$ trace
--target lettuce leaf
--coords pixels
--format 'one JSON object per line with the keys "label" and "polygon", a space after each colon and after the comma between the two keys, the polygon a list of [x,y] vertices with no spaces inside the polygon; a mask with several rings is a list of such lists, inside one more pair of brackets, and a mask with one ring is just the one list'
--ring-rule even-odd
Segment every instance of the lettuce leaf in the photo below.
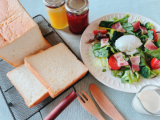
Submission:
{"label": "lettuce leaf", "polygon": [[101,48],[103,49],[95,50],[93,52],[94,56],[97,57],[108,57],[109,55],[109,50],[106,50],[106,48]]}
{"label": "lettuce leaf", "polygon": [[108,62],[108,58],[106,57],[96,57],[94,60],[94,66],[105,67],[107,69],[109,69]]}
{"label": "lettuce leaf", "polygon": [[124,72],[125,71],[119,70],[111,70],[111,73],[113,76],[121,78],[123,76]]}
{"label": "lettuce leaf", "polygon": [[151,77],[149,78],[154,78],[158,76],[160,73],[160,71],[158,70],[154,70],[152,71],[151,72]]}
{"label": "lettuce leaf", "polygon": [[154,35],[153,31],[148,30],[147,34],[148,38],[150,38],[152,41],[154,37]]}
{"label": "lettuce leaf", "polygon": [[140,76],[138,72],[134,72],[134,74],[130,71],[132,70],[126,70],[124,74],[121,78],[121,82],[123,83],[127,83],[132,84],[130,83],[138,82],[140,80]]}

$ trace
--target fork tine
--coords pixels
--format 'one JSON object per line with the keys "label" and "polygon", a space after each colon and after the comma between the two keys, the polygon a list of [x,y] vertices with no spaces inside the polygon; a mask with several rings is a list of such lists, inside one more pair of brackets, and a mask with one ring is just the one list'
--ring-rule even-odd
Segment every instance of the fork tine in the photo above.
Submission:
{"label": "fork tine", "polygon": [[78,94],[83,102],[84,102],[85,104],[86,100],[80,92],[78,92]]}
{"label": "fork tine", "polygon": [[85,93],[82,89],[81,91],[87,99],[87,101],[91,98],[86,94],[88,93]]}
{"label": "fork tine", "polygon": [[87,101],[88,101],[88,99],[86,95],[83,93],[85,93],[82,89],[80,92]]}
{"label": "fork tine", "polygon": [[78,94],[80,93],[77,93],[77,98],[79,98],[79,100],[83,102],[84,103],[86,102],[82,99],[84,98],[81,98],[82,97]]}

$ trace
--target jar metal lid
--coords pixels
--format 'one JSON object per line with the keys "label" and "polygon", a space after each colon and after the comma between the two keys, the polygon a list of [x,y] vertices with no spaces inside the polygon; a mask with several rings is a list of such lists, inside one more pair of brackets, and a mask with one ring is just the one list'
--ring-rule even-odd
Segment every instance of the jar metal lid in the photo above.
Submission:
{"label": "jar metal lid", "polygon": [[86,11],[88,10],[88,3],[89,5],[88,0],[68,0],[65,5],[66,10],[72,13],[78,14],[82,14]]}
{"label": "jar metal lid", "polygon": [[57,8],[61,6],[65,3],[65,0],[43,0],[44,4],[48,7],[55,8]]}

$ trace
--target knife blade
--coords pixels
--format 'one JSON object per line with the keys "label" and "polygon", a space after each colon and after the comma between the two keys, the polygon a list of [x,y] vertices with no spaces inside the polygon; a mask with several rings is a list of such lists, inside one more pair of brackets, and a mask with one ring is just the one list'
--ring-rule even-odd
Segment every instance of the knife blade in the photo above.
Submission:
{"label": "knife blade", "polygon": [[90,90],[92,95],[99,106],[102,110],[114,120],[125,120],[113,105],[108,99],[102,92],[95,84],[91,84],[90,86]]}

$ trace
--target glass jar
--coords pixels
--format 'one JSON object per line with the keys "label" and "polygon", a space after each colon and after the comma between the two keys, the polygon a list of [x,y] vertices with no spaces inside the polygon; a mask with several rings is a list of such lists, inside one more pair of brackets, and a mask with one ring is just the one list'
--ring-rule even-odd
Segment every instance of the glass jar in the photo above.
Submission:
{"label": "glass jar", "polygon": [[82,34],[85,29],[88,25],[89,20],[88,17],[89,11],[88,4],[88,0],[68,0],[66,4],[65,3],[65,7],[67,12],[67,17],[70,31],[75,34]]}
{"label": "glass jar", "polygon": [[67,16],[66,14],[66,10],[64,4],[65,4],[65,0],[43,0],[45,5],[46,5],[46,9],[51,23],[52,27],[58,29],[62,29],[66,27],[67,26],[68,26]]}

